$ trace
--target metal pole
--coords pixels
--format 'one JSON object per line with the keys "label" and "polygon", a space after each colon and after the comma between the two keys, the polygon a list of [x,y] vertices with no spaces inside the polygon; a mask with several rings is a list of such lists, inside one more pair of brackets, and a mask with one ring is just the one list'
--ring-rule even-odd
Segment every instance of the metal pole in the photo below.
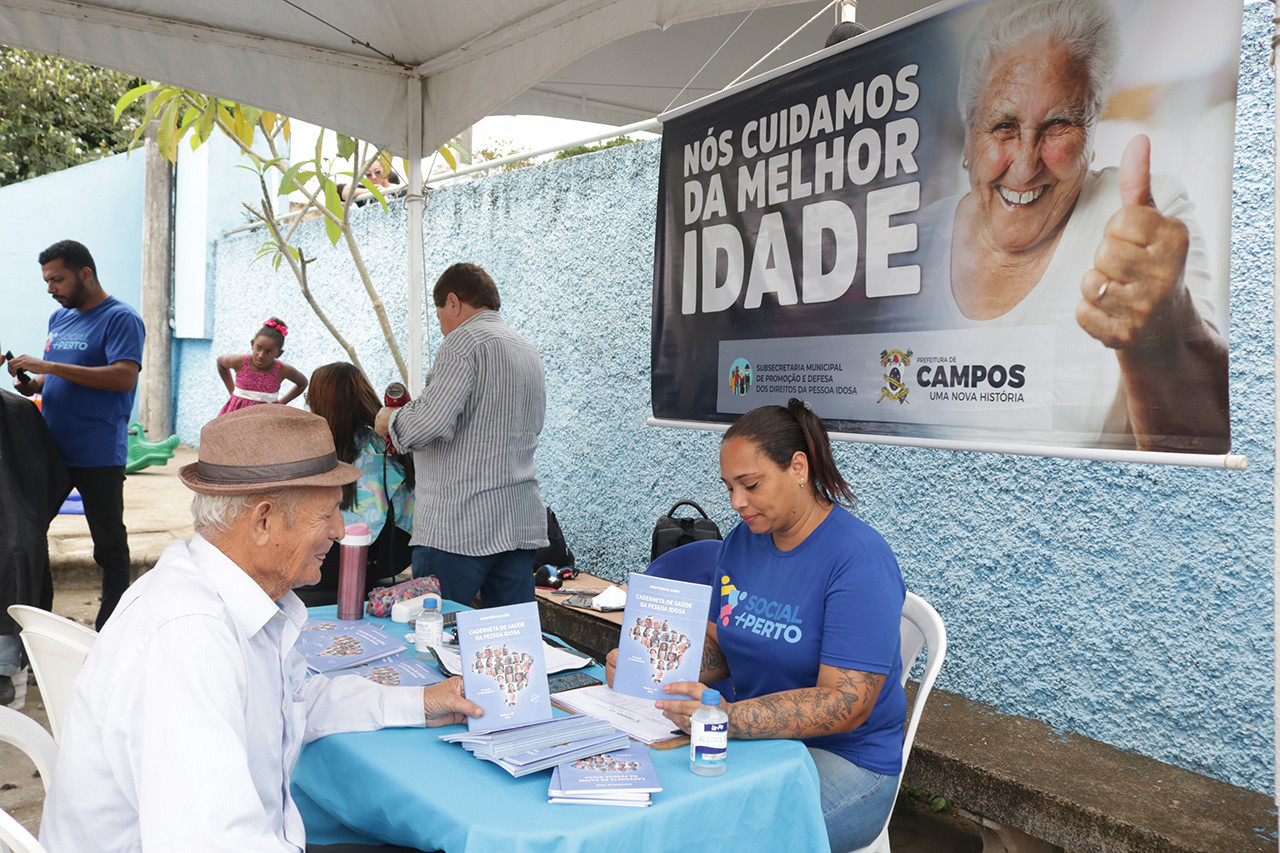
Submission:
{"label": "metal pole", "polygon": [[408,190],[407,194],[408,232],[407,240],[408,252],[407,294],[409,342],[409,385],[415,394],[423,385],[423,331],[422,312],[423,240],[423,214],[424,204],[422,167],[423,103],[423,81],[415,75],[408,78],[408,113],[407,117],[408,137]]}

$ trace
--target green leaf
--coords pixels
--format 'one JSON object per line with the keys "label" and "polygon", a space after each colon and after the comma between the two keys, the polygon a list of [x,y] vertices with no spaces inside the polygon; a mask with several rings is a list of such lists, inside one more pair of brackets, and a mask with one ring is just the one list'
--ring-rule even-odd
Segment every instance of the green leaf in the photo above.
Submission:
{"label": "green leaf", "polygon": [[131,89],[122,96],[116,103],[114,109],[113,121],[118,122],[121,115],[127,107],[139,98],[157,87],[157,84],[149,83],[145,83]]}
{"label": "green leaf", "polygon": [[356,139],[339,133],[337,134],[338,154],[342,159],[349,159],[355,154],[356,146]]}
{"label": "green leaf", "polygon": [[217,112],[217,103],[212,99],[208,99],[203,109],[196,131],[198,140],[202,144],[208,140],[215,125],[215,120]]}
{"label": "green leaf", "polygon": [[325,207],[338,221],[335,221],[329,217],[325,217],[326,232],[332,244],[336,246],[342,234],[340,223],[343,212],[342,207],[343,203],[337,191],[336,186],[331,180],[326,180],[324,184],[325,198]]}
{"label": "green leaf", "polygon": [[300,170],[306,165],[308,165],[307,161],[301,161],[294,164],[286,171],[282,177],[277,195],[286,195],[295,190],[295,182],[302,183],[298,178]]}
{"label": "green leaf", "polygon": [[387,208],[387,203],[380,188],[367,178],[362,178],[360,184],[372,194],[378,201],[385,211]]}

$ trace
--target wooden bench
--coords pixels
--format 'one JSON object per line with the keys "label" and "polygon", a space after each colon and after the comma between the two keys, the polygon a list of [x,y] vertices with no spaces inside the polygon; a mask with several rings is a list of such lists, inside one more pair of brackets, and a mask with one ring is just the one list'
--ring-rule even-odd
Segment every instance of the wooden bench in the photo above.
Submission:
{"label": "wooden bench", "polygon": [[[935,688],[919,728],[904,783],[952,801],[959,815],[973,821],[973,833],[984,838],[984,853],[1252,853],[1274,853],[1277,848],[1277,817],[1270,797],[1097,741],[1053,728],[1034,719],[1003,714],[992,707]],[[622,612],[603,613],[564,605],[565,596],[539,589],[538,602],[543,628],[600,660],[617,645]],[[608,581],[585,574],[565,585],[577,588],[604,589]]]}

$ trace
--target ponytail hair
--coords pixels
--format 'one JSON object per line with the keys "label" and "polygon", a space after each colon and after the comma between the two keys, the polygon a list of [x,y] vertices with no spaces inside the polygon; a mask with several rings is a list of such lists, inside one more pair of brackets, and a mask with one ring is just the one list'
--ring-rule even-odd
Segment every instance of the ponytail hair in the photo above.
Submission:
{"label": "ponytail hair", "polygon": [[288,333],[288,329],[284,322],[275,317],[271,317],[265,321],[254,337],[266,336],[275,343],[277,348],[283,351],[285,337]]}
{"label": "ponytail hair", "polygon": [[780,468],[788,468],[796,451],[804,453],[808,459],[811,480],[819,499],[852,507],[856,505],[856,496],[839,471],[832,455],[826,426],[804,401],[791,397],[786,407],[774,405],[755,408],[740,418],[725,432],[722,442],[735,437],[747,439]]}

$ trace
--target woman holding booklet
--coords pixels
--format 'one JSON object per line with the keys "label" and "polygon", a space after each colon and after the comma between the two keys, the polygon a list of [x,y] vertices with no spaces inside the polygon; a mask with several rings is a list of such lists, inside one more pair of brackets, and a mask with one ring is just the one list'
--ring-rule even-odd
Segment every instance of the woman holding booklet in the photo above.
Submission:
{"label": "woman holding booklet", "polygon": [[[699,683],[682,682],[662,686],[673,698],[656,702],[665,715],[686,732],[704,686],[731,677],[737,701],[724,703],[731,739],[803,739],[819,772],[823,813],[833,851],[858,848],[874,841],[894,803],[900,769],[906,703],[902,687],[899,626],[905,590],[894,554],[881,536],[840,504],[854,504],[853,492],[836,467],[823,421],[803,401],[792,398],[787,405],[756,408],[735,422],[723,437],[720,454],[721,478],[742,521],[726,536],[716,565],[720,596],[713,596]],[[611,684],[616,651],[606,661]]]}

